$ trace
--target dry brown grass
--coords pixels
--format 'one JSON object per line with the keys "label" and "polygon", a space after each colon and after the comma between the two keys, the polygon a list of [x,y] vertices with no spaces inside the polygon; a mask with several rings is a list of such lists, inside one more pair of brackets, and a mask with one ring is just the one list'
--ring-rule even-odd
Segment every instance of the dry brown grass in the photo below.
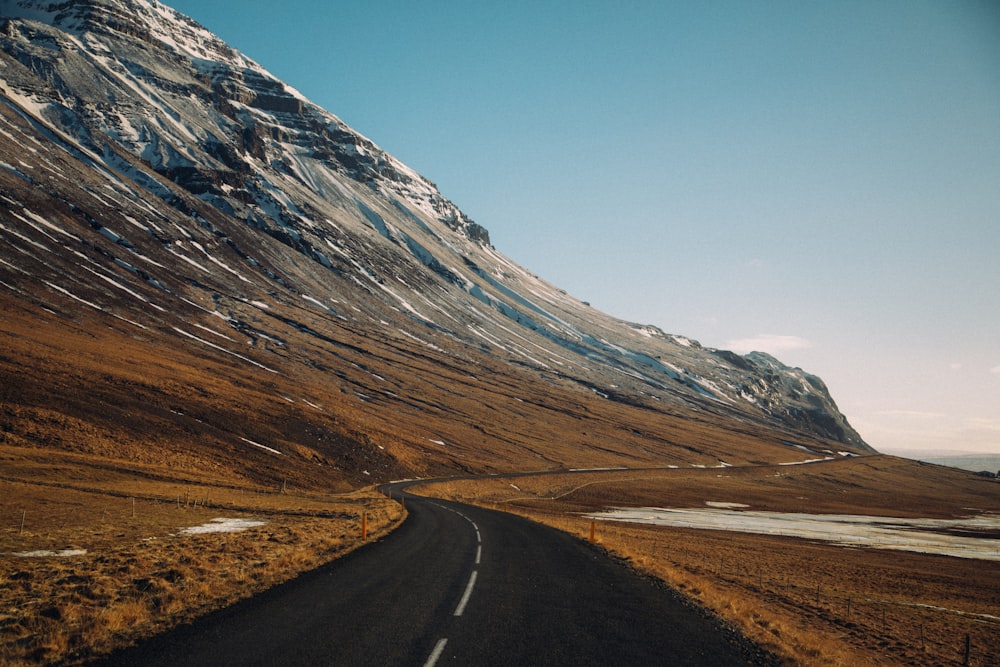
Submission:
{"label": "dry brown grass", "polygon": [[[595,535],[601,547],[628,560],[634,567],[658,577],[733,624],[748,637],[795,665],[961,665],[967,634],[972,644],[970,665],[1000,665],[1000,568],[997,563],[912,553],[848,548],[791,538],[598,521]],[[442,483],[424,487],[427,493],[514,512],[589,540],[590,522],[579,514],[611,506],[705,507],[705,501],[739,502],[777,511],[837,512],[891,516],[965,516],[973,509],[1000,512],[1000,484],[953,470],[887,457],[875,457],[792,469],[772,467],[741,469],[590,473]]]}
{"label": "dry brown grass", "polygon": [[[77,455],[0,447],[5,479],[0,480],[0,664],[77,663],[251,595],[360,547],[362,513],[366,516],[369,542],[385,534],[403,519],[402,507],[371,490],[336,495],[192,482],[179,472],[176,483],[154,478],[164,471],[146,470],[147,478],[137,474],[136,464],[103,459],[89,466]],[[183,534],[179,529],[202,524],[216,517],[263,519],[267,524],[238,533]],[[27,557],[14,554],[39,550],[59,552],[66,549],[85,550],[86,555]]]}
{"label": "dry brown grass", "polygon": [[[89,311],[64,316],[0,293],[0,443],[178,467],[190,475],[240,469],[246,480],[259,485],[279,483],[286,475],[300,486],[329,489],[334,483],[349,489],[373,480],[443,476],[462,472],[532,471],[577,467],[718,464],[720,459],[733,464],[779,462],[796,455],[785,442],[791,437],[819,450],[845,446],[759,424],[736,422],[728,415],[652,401],[647,406],[604,399],[574,381],[516,365],[478,350],[433,351],[401,335],[392,337],[381,324],[375,329],[275,303],[268,312],[302,323],[337,343],[328,344],[278,323],[273,334],[289,341],[287,353],[259,357],[279,372],[261,374],[260,369],[173,335],[170,326],[141,333]],[[261,312],[238,299],[220,296],[220,306],[200,292],[188,296],[208,308],[221,308],[250,323],[260,320]],[[201,312],[187,312],[182,319],[230,336],[235,333],[219,319]],[[246,443],[244,438],[282,451],[281,458]]]}

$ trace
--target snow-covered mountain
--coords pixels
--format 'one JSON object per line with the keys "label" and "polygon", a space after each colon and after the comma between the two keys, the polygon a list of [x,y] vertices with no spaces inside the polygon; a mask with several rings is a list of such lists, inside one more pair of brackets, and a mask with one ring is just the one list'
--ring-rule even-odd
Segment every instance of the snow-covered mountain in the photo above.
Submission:
{"label": "snow-covered mountain", "polygon": [[[399,360],[417,358],[461,376],[505,376],[513,386],[550,387],[553,403],[575,395],[652,415],[691,416],[742,430],[772,429],[790,443],[839,443],[845,450],[871,451],[840,413],[820,379],[759,352],[744,356],[704,347],[687,338],[607,316],[522,268],[491,245],[488,233],[441,194],[436,186],[193,21],[154,0],[5,0],[0,3],[0,295],[73,319],[80,313],[136,335],[198,350],[260,374],[293,377],[304,368],[322,369],[332,386],[375,419],[372,402],[421,424],[420,396],[411,395],[414,369]],[[499,434],[520,418],[500,407],[489,432]],[[372,384],[363,387],[354,378],[364,357]],[[664,452],[681,443],[657,436]]]}

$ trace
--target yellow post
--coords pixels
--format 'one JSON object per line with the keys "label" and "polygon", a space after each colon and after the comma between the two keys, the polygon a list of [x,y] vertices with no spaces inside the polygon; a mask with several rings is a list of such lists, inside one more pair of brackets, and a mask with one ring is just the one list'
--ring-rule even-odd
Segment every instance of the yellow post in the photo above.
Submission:
{"label": "yellow post", "polygon": [[596,521],[592,521],[590,526],[590,530],[589,541],[592,545],[595,541],[595,529]]}
{"label": "yellow post", "polygon": [[367,513],[363,511],[362,518],[362,541],[367,541]]}

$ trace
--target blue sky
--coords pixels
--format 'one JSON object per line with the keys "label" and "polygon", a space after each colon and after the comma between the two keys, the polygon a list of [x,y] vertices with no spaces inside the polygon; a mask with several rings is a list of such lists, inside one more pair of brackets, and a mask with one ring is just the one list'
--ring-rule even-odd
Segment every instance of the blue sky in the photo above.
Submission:
{"label": "blue sky", "polygon": [[761,349],[825,379],[843,413],[875,448],[1000,452],[1000,4],[965,1],[626,2],[381,2],[176,0],[171,3],[431,180],[466,213],[489,230],[495,246],[518,263],[608,313],[739,352]]}

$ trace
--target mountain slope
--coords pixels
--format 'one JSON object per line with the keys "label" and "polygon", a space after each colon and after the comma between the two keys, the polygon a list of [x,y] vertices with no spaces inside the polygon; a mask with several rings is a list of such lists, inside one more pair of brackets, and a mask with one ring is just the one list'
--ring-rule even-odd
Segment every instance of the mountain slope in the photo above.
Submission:
{"label": "mountain slope", "polygon": [[103,441],[124,440],[118,455],[168,456],[180,448],[207,465],[238,467],[267,480],[282,478],[291,470],[311,483],[462,470],[641,464],[717,465],[721,462],[780,461],[870,450],[837,409],[822,380],[759,353],[740,356],[602,314],[523,269],[492,247],[487,231],[456,208],[431,183],[187,18],[151,0],[71,0],[59,3],[8,0],[0,4],[0,283],[6,439],[17,444],[32,444],[27,421],[55,415],[108,429]]}

